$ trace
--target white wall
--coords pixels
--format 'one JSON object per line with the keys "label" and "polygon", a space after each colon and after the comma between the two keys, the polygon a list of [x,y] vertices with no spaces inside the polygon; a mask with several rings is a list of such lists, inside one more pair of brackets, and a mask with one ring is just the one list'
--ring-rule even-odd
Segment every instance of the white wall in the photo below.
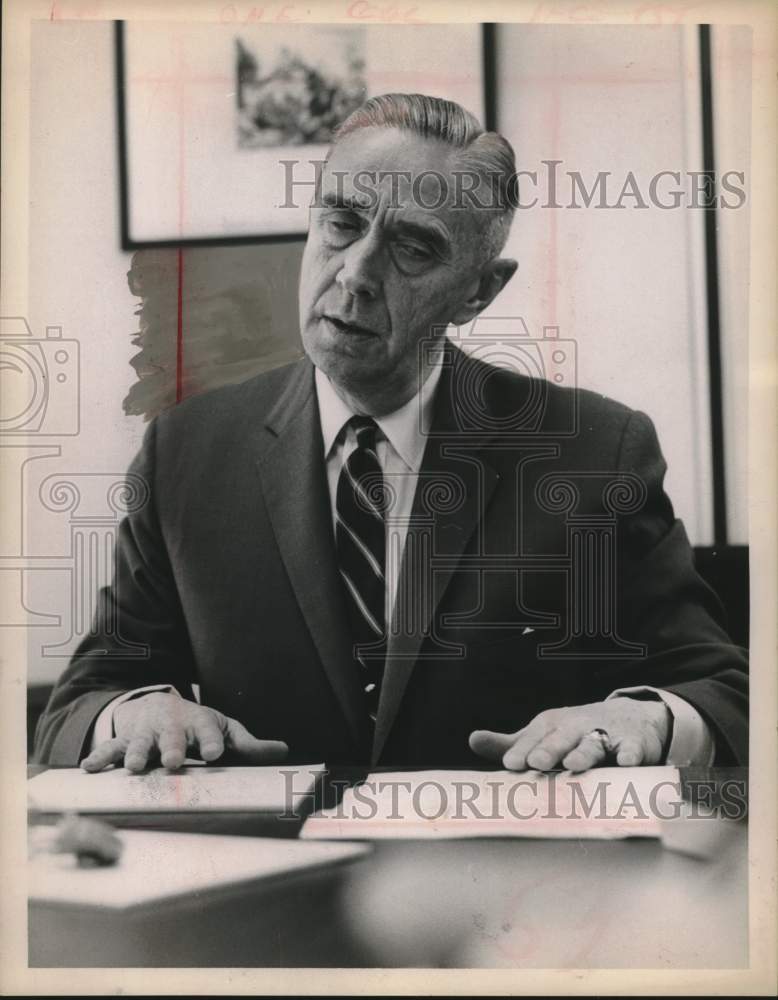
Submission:
{"label": "white wall", "polygon": [[[559,325],[560,335],[577,341],[579,384],[646,411],[654,419],[669,467],[667,489],[694,543],[707,543],[713,538],[703,290],[702,213],[683,209],[552,209],[539,206],[518,212],[506,253],[519,259],[519,272],[491,309],[493,315],[523,315],[532,333],[538,335],[544,325]],[[657,171],[700,169],[696,127],[699,117],[694,42],[686,28],[514,25],[499,28],[499,127],[514,144],[520,169],[542,170],[542,160],[562,160],[559,171],[580,171],[590,187],[599,171],[612,171],[614,184],[608,203],[617,201],[625,177],[631,169],[644,187]],[[569,205],[569,191],[564,187],[556,200]],[[531,190],[521,197],[528,204]]]}
{"label": "white wall", "polygon": [[77,338],[81,344],[81,399],[84,430],[66,451],[78,469],[122,469],[133,453],[143,429],[139,422],[122,416],[121,401],[129,381],[128,360],[136,351],[129,339],[136,326],[133,316],[138,301],[129,291],[126,275],[132,254],[120,250],[112,22],[34,23],[32,41],[30,249],[30,322],[35,334],[52,324],[63,326],[63,336]]}
{"label": "white wall", "polygon": [[[126,276],[131,254],[120,251],[112,22],[33,22],[31,44],[29,321],[34,337],[44,337],[46,326],[61,326],[63,338],[77,340],[80,348],[80,433],[75,436],[45,435],[40,439],[60,448],[60,454],[35,459],[26,466],[26,554],[40,558],[41,570],[27,574],[26,603],[31,610],[61,617],[62,624],[30,629],[30,682],[53,679],[65,666],[70,648],[66,643],[59,658],[41,658],[40,646],[68,639],[73,596],[67,565],[71,545],[68,512],[48,511],[39,498],[39,486],[49,475],[76,476],[79,489],[103,483],[97,476],[85,479],[84,474],[123,475],[145,429],[141,420],[124,416],[120,405],[131,380],[128,362],[137,349],[130,343],[137,300],[129,291]],[[102,496],[84,500],[96,511],[104,509]],[[68,398],[63,419],[70,419],[73,401]]]}

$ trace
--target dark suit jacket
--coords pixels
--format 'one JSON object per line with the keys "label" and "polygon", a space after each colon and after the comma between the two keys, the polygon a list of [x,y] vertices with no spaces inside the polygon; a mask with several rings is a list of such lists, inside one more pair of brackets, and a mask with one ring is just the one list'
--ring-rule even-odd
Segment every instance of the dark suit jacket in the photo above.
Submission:
{"label": "dark suit jacket", "polygon": [[374,740],[368,731],[337,567],[312,365],[307,360],[189,400],[161,415],[150,427],[131,471],[148,482],[149,501],[124,519],[119,531],[114,585],[101,592],[93,634],[83,642],[55,689],[36,734],[39,760],[73,767],[85,753],[96,716],[111,699],[130,688],[167,681],[191,699],[193,682],[200,685],[202,702],[240,720],[257,736],[287,741],[295,761],[475,765],[467,734],[480,727],[514,732],[544,708],[598,701],[617,687],[642,683],[666,689],[688,700],[713,728],[719,764],[744,763],[747,752],[747,678],[744,652],[731,645],[721,626],[719,602],[695,571],[688,539],[662,488],[665,465],[649,418],[597,394],[563,388],[484,365],[451,347],[438,389],[433,426],[420,475],[402,578],[412,600],[399,603],[396,634],[391,636]]}

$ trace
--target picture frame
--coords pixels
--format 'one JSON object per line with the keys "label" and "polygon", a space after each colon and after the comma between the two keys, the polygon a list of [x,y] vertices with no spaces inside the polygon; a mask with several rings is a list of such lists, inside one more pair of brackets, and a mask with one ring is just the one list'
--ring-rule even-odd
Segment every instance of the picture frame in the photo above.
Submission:
{"label": "picture frame", "polygon": [[[395,91],[427,93],[448,98],[466,106],[489,128],[495,127],[494,26],[489,24],[371,25],[331,24],[247,25],[116,21],[115,30],[117,125],[120,190],[120,234],[122,250],[304,240],[317,165],[324,159],[333,129],[368,96]],[[322,33],[331,36],[322,46]]]}

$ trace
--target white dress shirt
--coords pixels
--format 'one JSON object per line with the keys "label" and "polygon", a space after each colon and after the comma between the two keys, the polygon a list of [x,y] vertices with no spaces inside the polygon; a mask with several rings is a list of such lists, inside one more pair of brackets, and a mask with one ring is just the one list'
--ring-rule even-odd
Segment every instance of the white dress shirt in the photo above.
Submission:
{"label": "white dress shirt", "polygon": [[[379,463],[394,492],[392,507],[387,520],[386,562],[386,620],[390,621],[399,577],[400,561],[393,556],[403,551],[417,483],[431,422],[435,392],[440,378],[441,365],[432,368],[420,391],[401,408],[385,416],[374,418],[377,425],[376,450]],[[662,700],[673,717],[673,733],[665,763],[676,766],[710,766],[716,750],[708,726],[693,706],[675,694],[648,686],[617,689],[608,698],[635,695],[653,696]],[[325,374],[316,367],[315,380],[334,533],[335,528],[337,485],[342,466],[357,445],[355,432],[350,426],[343,435],[343,428],[355,413],[340,397]],[[137,689],[120,696],[104,708],[97,720],[93,735],[92,747],[113,736],[113,711],[121,702],[152,691],[174,691],[171,685],[156,685]]]}

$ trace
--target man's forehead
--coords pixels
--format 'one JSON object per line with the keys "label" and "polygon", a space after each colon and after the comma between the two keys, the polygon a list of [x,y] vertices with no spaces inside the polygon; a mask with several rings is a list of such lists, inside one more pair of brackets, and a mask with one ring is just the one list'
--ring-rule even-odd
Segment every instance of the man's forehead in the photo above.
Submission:
{"label": "man's forehead", "polygon": [[423,210],[440,206],[441,202],[450,200],[456,151],[440,140],[430,139],[393,128],[372,127],[358,130],[346,136],[335,145],[322,171],[321,190],[327,204],[338,196],[352,207],[360,207],[369,210],[390,200],[395,207],[415,205]]}

